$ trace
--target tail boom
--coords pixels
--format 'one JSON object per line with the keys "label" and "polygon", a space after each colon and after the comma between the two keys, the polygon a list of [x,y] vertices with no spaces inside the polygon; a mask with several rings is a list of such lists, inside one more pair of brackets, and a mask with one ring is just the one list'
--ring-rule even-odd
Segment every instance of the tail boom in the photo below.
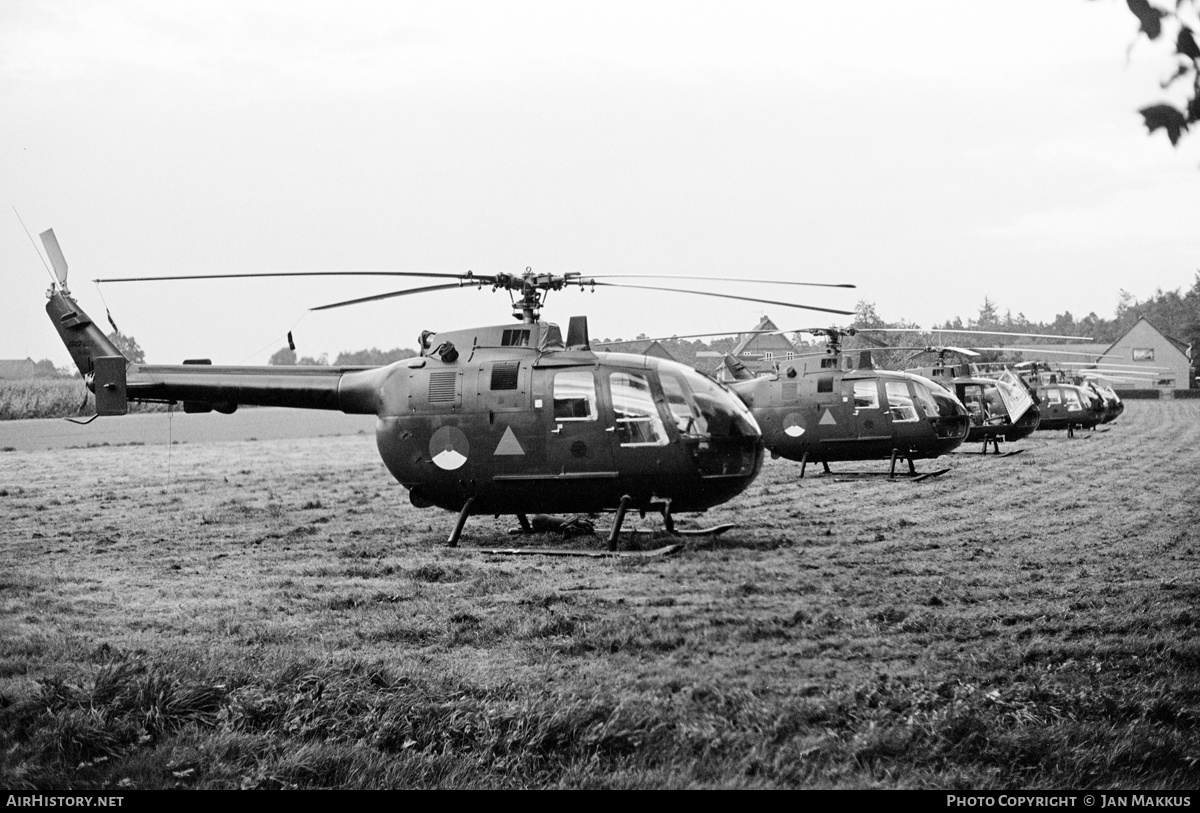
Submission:
{"label": "tail boom", "polygon": [[186,410],[232,412],[240,405],[271,406],[336,410],[356,414],[377,414],[380,402],[379,392],[389,368],[334,367],[216,366],[208,364],[156,365],[130,363],[69,295],[56,289],[50,295],[46,310],[89,388],[97,395],[98,414],[124,414],[126,401],[184,402]]}

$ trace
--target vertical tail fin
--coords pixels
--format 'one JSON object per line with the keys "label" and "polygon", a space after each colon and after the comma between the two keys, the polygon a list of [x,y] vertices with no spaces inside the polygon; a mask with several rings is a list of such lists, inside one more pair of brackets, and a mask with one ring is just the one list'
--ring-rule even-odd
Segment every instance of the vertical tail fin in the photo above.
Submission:
{"label": "vertical tail fin", "polygon": [[88,385],[96,393],[97,413],[103,415],[125,414],[127,410],[126,371],[128,362],[118,349],[66,292],[56,290],[50,294],[46,310],[72,358]]}

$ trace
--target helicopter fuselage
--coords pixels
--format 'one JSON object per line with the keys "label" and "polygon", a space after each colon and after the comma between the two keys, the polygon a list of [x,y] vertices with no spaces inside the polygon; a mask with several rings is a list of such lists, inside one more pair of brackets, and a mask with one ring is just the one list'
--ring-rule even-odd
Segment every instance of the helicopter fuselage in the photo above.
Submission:
{"label": "helicopter fuselage", "polygon": [[1041,404],[1042,416],[1038,429],[1053,430],[1080,428],[1091,429],[1104,421],[1106,412],[1104,401],[1100,396],[1081,386],[1060,382],[1038,384],[1036,391]]}
{"label": "helicopter fuselage", "polygon": [[[515,328],[484,328],[437,335],[430,344],[463,346],[463,356],[449,363],[432,353],[395,364],[381,386],[377,440],[381,456],[394,477],[410,491],[412,503],[458,510],[468,498],[474,499],[475,513],[582,513],[616,509],[625,496],[633,508],[687,512],[703,511],[738,495],[757,475],[762,461],[761,435],[752,415],[731,391],[681,364],[643,356],[548,348],[544,337],[555,327],[538,322]],[[506,335],[520,344],[489,343]]]}
{"label": "helicopter fuselage", "polygon": [[844,372],[837,368],[835,355],[787,361],[778,374],[730,383],[732,388],[748,403],[763,432],[764,444],[773,455],[797,461],[826,462],[904,457],[910,460],[931,458],[949,453],[964,441],[969,427],[966,410],[956,398],[928,380],[902,372],[867,369]]}

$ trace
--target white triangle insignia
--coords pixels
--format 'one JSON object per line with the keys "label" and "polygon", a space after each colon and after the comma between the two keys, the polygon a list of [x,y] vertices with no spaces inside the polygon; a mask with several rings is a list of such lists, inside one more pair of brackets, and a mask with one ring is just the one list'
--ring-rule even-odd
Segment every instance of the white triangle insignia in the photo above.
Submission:
{"label": "white triangle insignia", "polygon": [[837,423],[830,410],[826,409],[819,422],[822,425],[836,425]]}

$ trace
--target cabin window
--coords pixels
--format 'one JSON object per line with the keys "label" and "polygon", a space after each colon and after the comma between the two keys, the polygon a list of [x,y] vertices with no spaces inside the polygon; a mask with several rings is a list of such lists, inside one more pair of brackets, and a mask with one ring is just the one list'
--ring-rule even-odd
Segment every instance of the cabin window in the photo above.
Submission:
{"label": "cabin window", "polygon": [[875,380],[861,380],[853,382],[853,387],[854,405],[856,409],[875,409],[879,408],[879,402],[878,389]]}
{"label": "cabin window", "polygon": [[914,422],[918,420],[918,416],[913,398],[908,390],[907,384],[902,381],[886,381],[885,388],[891,417],[894,422]]}
{"label": "cabin window", "polygon": [[1079,394],[1076,390],[1063,388],[1062,393],[1062,398],[1067,407],[1068,411],[1083,411],[1083,405],[1080,399]]}
{"label": "cabin window", "polygon": [[501,346],[528,346],[530,342],[530,329],[503,329]]}
{"label": "cabin window", "polygon": [[597,419],[596,395],[594,380],[591,371],[568,371],[555,373],[553,386],[554,416],[556,421],[593,421]]}
{"label": "cabin window", "polygon": [[1061,404],[1062,402],[1061,391],[1056,387],[1050,387],[1045,390],[1046,401],[1051,404]]}
{"label": "cabin window", "polygon": [[835,368],[838,366],[837,357],[828,356],[822,358],[820,361],[820,368],[823,369]]}
{"label": "cabin window", "polygon": [[621,446],[660,446],[668,443],[664,427],[652,396],[648,379],[644,375],[622,372],[613,372],[609,378],[616,423],[614,428]]}

